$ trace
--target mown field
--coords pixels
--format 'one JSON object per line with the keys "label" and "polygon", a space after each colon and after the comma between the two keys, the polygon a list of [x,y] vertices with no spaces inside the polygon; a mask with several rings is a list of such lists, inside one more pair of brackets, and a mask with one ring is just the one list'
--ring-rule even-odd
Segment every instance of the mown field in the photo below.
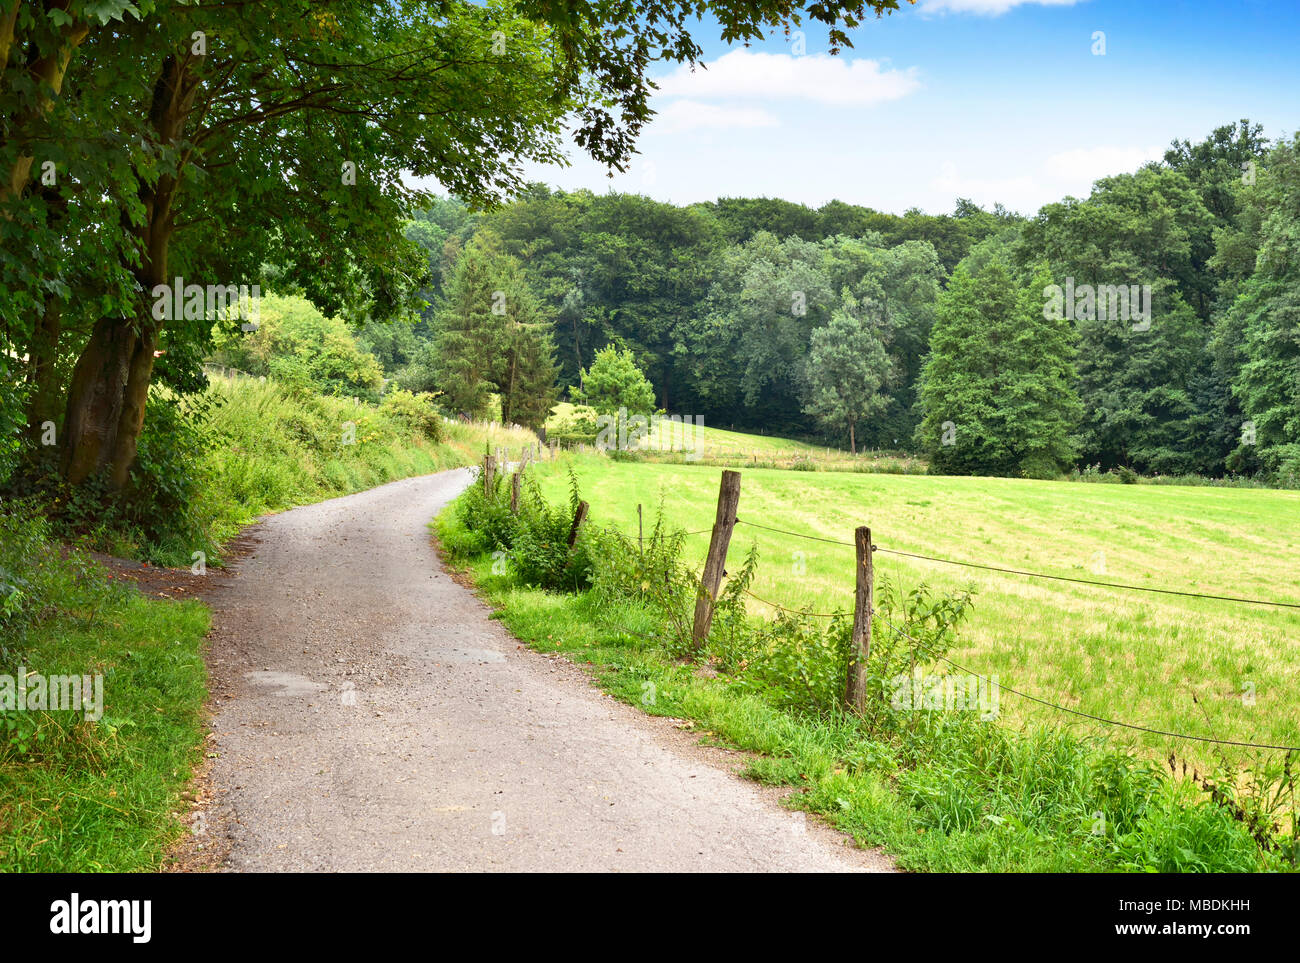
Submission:
{"label": "mown field", "polygon": [[[788,438],[735,431],[692,422],[686,425],[663,420],[656,423],[641,442],[639,456],[653,461],[681,462],[706,466],[719,464],[734,465],[744,464],[778,468],[809,467],[826,470],[904,473],[919,473],[925,470],[925,460],[910,455],[861,451],[855,455],[845,450]],[[572,417],[574,406],[566,401],[551,408],[553,414],[547,428]]]}
{"label": "mown field", "polygon": [[[745,521],[851,543],[854,526],[868,523],[880,548],[1079,578],[1300,603],[1300,493],[1255,489],[1087,484],[1004,479],[790,471],[745,468],[732,561],[736,566],[752,543],[761,553],[754,593],[783,605],[825,612],[852,608],[853,548],[764,531]],[[1105,588],[937,564],[879,552],[875,557],[878,592],[887,579],[907,589],[923,581],[938,591],[974,590],[975,604],[951,657],[974,672],[997,676],[1000,683],[1075,710],[1148,727],[1229,740],[1288,745],[1300,743],[1300,610]],[[650,517],[661,498],[671,524],[686,531],[707,530],[713,522],[720,471],[717,467],[620,461],[577,454],[561,463],[532,468],[548,498],[559,498],[568,486],[566,466],[576,471],[594,523],[636,532],[638,502]],[[1221,751],[1238,761],[1242,751],[1109,727],[1035,705],[1003,691],[1003,724],[1041,721],[1104,730],[1151,753],[1209,766]],[[700,533],[687,542],[691,556],[701,563],[709,536]]]}

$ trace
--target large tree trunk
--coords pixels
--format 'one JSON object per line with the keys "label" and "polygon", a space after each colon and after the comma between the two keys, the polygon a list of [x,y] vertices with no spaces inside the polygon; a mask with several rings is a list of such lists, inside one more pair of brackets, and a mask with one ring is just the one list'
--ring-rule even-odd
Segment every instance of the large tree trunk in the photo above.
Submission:
{"label": "large tree trunk", "polygon": [[69,388],[65,415],[62,465],[65,477],[73,484],[81,484],[107,466],[112,459],[130,366],[138,338],[128,323],[119,318],[101,318],[95,325],[88,343],[77,361]]}
{"label": "large tree trunk", "polygon": [[[155,320],[147,304],[138,318],[101,318],[77,363],[68,395],[64,432],[64,472],[69,482],[78,484],[106,469],[109,485],[117,491],[125,487],[137,454],[157,347],[164,322]],[[132,228],[141,236],[143,260],[134,273],[144,292],[151,292],[156,285],[169,283],[168,252],[174,228],[173,201],[179,184],[178,175],[161,175],[152,186],[142,181],[139,193],[146,214],[141,226]],[[168,58],[155,85],[150,117],[159,144],[174,145],[182,138],[198,82],[188,71],[189,59]]]}

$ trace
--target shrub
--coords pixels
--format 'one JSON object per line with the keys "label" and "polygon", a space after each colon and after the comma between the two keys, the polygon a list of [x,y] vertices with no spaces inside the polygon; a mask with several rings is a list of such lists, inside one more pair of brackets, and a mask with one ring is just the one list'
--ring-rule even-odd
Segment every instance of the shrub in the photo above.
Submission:
{"label": "shrub", "polygon": [[550,506],[532,479],[527,479],[515,527],[511,558],[515,571],[524,584],[552,590],[581,591],[591,586],[592,565],[589,550],[592,539],[597,537],[586,525],[580,532],[573,548],[568,547],[568,538],[580,500],[577,477],[570,471],[570,499],[568,505]]}
{"label": "shrub", "polygon": [[389,390],[383,398],[379,408],[382,413],[401,423],[431,442],[440,443],[444,440],[443,419],[434,404],[437,394],[429,392],[415,393],[398,388]]}

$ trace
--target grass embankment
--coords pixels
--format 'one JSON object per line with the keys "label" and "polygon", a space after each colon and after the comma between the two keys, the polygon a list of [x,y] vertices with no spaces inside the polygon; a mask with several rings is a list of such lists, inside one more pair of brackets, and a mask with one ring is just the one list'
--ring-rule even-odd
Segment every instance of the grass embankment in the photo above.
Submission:
{"label": "grass embankment", "polygon": [[[0,711],[0,871],[145,871],[159,868],[170,843],[188,829],[182,819],[193,768],[201,757],[206,678],[202,649],[210,620],[201,603],[152,600],[118,584],[80,549],[62,553],[46,522],[0,513],[0,674],[13,678],[17,672],[103,676],[103,717],[94,721],[77,712]],[[102,529],[89,533],[87,544],[159,563],[190,567],[194,551],[207,551],[209,565],[219,561],[220,545],[258,515],[365,489],[394,479],[476,462],[487,443],[515,448],[535,440],[533,434],[438,421],[439,443],[413,428],[398,412],[334,397],[291,395],[273,382],[216,379],[212,391],[220,401],[201,430],[205,445],[188,468],[200,482],[184,530],[158,542],[147,542],[138,531]]]}
{"label": "grass embankment", "polygon": [[476,463],[482,459],[485,443],[516,450],[537,440],[531,431],[436,420],[436,430],[425,430],[403,417],[400,410],[339,397],[293,393],[274,382],[241,377],[213,377],[211,392],[214,403],[203,431],[210,443],[194,471],[200,481],[192,506],[191,533],[164,538],[157,544],[128,543],[117,554],[142,556],[161,565],[188,566],[194,551],[204,550],[219,563],[220,546],[260,515],[362,491],[394,480]]}
{"label": "grass embankment", "polygon": [[[536,537],[516,538],[505,573],[483,552],[459,510],[443,512],[437,523],[445,548],[459,556],[512,632],[533,647],[587,664],[605,690],[653,714],[691,719],[703,737],[755,753],[749,776],[796,789],[791,804],[823,815],[864,844],[884,846],[905,868],[932,871],[1241,871],[1295,868],[1286,815],[1274,808],[1249,831],[1239,817],[1260,812],[1242,774],[1214,775],[1219,797],[1163,764],[1167,747],[1186,760],[1186,743],[1142,743],[1108,731],[1102,739],[1056,715],[1033,716],[1004,693],[996,723],[959,712],[897,712],[879,692],[871,718],[790,705],[770,683],[784,672],[787,692],[800,689],[802,671],[823,672],[836,651],[815,618],[787,634],[757,635],[767,665],[762,679],[728,656],[729,640],[712,638],[701,660],[721,671],[703,674],[672,640],[658,610],[635,597],[648,580],[613,598],[594,589],[561,595],[523,584],[519,556],[535,551]],[[1284,553],[1296,527],[1272,524],[1296,497],[1287,493],[1199,490],[1195,492],[970,479],[840,476],[746,471],[739,515],[777,526],[848,540],[855,524],[873,522],[878,544],[967,558],[976,545],[986,560],[1085,576],[1097,544],[1117,546],[1107,555],[1108,577],[1159,583],[1167,577],[1209,574],[1193,572],[1202,544],[1229,528],[1248,546],[1276,538],[1276,552],[1250,564],[1244,545],[1233,558],[1239,589],[1286,593]],[[1295,713],[1284,683],[1295,655],[1244,646],[1232,611],[1200,601],[1142,601],[1108,590],[1019,582],[979,572],[974,612],[957,637],[953,658],[1006,684],[1151,725],[1167,719],[1198,733],[1211,724],[1177,702],[1175,676],[1195,677],[1202,704],[1219,736],[1245,729],[1255,739],[1294,741],[1294,726],[1268,717]],[[650,512],[662,496],[671,527],[691,531],[710,527],[719,473],[701,468],[621,463],[577,456],[568,458],[592,507],[587,539],[609,525],[635,536],[638,501]],[[760,547],[755,593],[822,611],[851,605],[852,550],[817,542],[797,544],[741,527],[732,545],[732,577],[752,540]],[[878,554],[878,573],[909,589],[924,577],[942,591],[964,589],[970,577]],[[569,482],[562,463],[530,469],[551,502],[558,503]],[[1256,680],[1256,705],[1240,714],[1230,700],[1241,697],[1236,672]],[[1251,625],[1283,634],[1288,616],[1255,611]],[[683,561],[699,566],[706,537],[689,539]],[[1089,626],[1082,653],[1070,645],[1078,626]],[[1195,639],[1233,642],[1220,653]],[[1208,672],[1227,675],[1210,686]]]}
{"label": "grass embankment", "polygon": [[188,809],[183,796],[200,753],[205,674],[200,648],[209,626],[207,609],[199,603],[153,601],[109,580],[101,568],[78,550],[63,557],[40,522],[0,517],[0,571],[9,599],[0,627],[0,676],[16,687],[16,673],[102,675],[102,718],[88,720],[84,711],[0,711],[0,872],[134,871],[157,868],[168,845],[184,828],[176,813]]}

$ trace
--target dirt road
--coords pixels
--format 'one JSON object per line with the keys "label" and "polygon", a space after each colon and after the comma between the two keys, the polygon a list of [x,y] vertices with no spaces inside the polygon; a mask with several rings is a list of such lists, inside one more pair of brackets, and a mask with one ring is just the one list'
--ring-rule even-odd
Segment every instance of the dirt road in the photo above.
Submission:
{"label": "dirt road", "polygon": [[882,856],[845,846],[842,836],[779,806],[775,794],[728,772],[729,754],[694,746],[693,738],[599,693],[572,664],[520,648],[477,598],[442,571],[430,542],[427,521],[469,482],[469,472],[462,470],[408,480],[271,517],[258,528],[259,544],[209,598],[215,614],[211,658],[216,684],[211,824],[227,845],[224,868],[236,870],[429,871],[824,871],[889,869]]}

